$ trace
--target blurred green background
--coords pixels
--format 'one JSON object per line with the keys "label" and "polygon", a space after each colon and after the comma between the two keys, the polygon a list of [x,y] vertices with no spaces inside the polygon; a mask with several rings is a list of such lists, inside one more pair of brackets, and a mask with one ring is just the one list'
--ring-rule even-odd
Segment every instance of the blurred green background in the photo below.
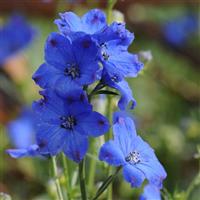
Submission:
{"label": "blurred green background", "polygon": [[[150,50],[153,58],[151,61],[146,62],[144,69],[140,75],[136,78],[129,80],[134,96],[137,101],[137,106],[133,112],[136,121],[139,134],[154,147],[156,153],[159,159],[163,164],[168,174],[167,178],[164,182],[164,186],[172,194],[184,191],[198,172],[199,168],[198,160],[193,157],[197,151],[197,145],[200,144],[200,58],[200,37],[198,30],[179,46],[171,44],[164,38],[163,27],[167,21],[174,20],[179,16],[183,16],[189,13],[194,13],[199,14],[198,1],[191,3],[188,1],[135,1],[125,0],[117,2],[115,9],[119,10],[124,14],[128,29],[135,33],[135,40],[131,46],[130,51],[135,53]],[[6,70],[13,79],[15,86],[19,92],[16,94],[11,92],[10,98],[15,98],[18,94],[26,104],[31,105],[32,101],[38,98],[38,88],[31,79],[32,74],[44,60],[43,56],[44,54],[43,50],[45,41],[50,32],[57,31],[56,27],[53,23],[54,19],[58,17],[58,12],[72,10],[81,15],[91,8],[98,7],[105,9],[106,1],[97,1],[88,0],[87,2],[47,1],[30,1],[32,4],[28,6],[22,2],[8,5],[10,1],[4,1],[0,3],[0,10],[3,10],[0,15],[0,24],[10,16],[15,11],[22,12],[27,18],[27,20],[37,28],[38,33],[35,39],[29,47],[17,56],[18,63]],[[17,116],[18,108],[14,109],[5,106],[7,99],[2,100],[1,108],[0,143],[0,192],[4,192],[10,194],[14,200],[40,200],[51,199],[45,194],[51,187],[51,181],[47,181],[49,177],[48,161],[28,158],[17,160],[10,158],[4,151],[12,146],[8,139],[5,126],[9,121]],[[137,190],[131,189],[129,185],[124,182],[116,180],[114,187],[114,199],[118,200],[133,199],[133,196],[137,196]],[[200,188],[196,187],[189,198],[192,200],[200,200]],[[4,87],[13,87],[8,84]],[[177,194],[176,198],[182,199]],[[44,6],[49,7],[42,10]],[[32,7],[29,14],[29,7]],[[20,74],[19,77],[15,73]]]}

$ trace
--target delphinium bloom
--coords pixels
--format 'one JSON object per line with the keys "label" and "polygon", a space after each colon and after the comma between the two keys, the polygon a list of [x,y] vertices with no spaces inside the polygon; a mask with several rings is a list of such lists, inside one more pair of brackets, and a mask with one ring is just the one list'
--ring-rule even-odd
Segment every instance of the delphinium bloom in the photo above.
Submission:
{"label": "delphinium bloom", "polygon": [[103,67],[99,76],[100,81],[104,84],[117,90],[121,93],[122,97],[119,103],[120,109],[125,109],[127,105],[131,102],[131,108],[133,108],[135,104],[135,100],[133,99],[131,90],[128,85],[124,78],[127,77],[136,77],[141,69],[143,68],[143,64],[138,60],[138,56],[136,54],[132,54],[128,52],[128,48],[134,39],[134,35],[127,30],[124,23],[120,23],[114,22],[110,25],[107,24],[105,14],[101,11],[97,9],[93,9],[80,18],[75,14],[71,12],[61,13],[60,15],[61,19],[54,20],[61,33],[67,37],[72,38],[70,39],[77,38],[73,35],[79,33],[86,33],[91,35],[98,45],[99,49],[99,61]]}
{"label": "delphinium bloom", "polygon": [[161,200],[160,190],[155,186],[155,185],[149,184],[144,187],[144,191],[142,195],[140,196],[140,200]]}
{"label": "delphinium bloom", "polygon": [[40,66],[33,76],[33,78],[38,85],[43,88],[59,88],[59,90],[65,91],[76,87],[79,88],[86,85],[93,83],[96,79],[96,74],[99,67],[97,59],[98,49],[95,43],[89,35],[85,35],[79,37],[73,41],[71,41],[67,38],[60,34],[56,33],[51,33],[46,42],[45,49],[45,58],[46,62]]}
{"label": "delphinium bloom", "polygon": [[162,187],[162,183],[166,176],[166,172],[156,157],[154,151],[140,136],[136,135],[136,132],[134,124],[131,118],[127,116],[123,113],[118,112],[114,114],[114,126],[113,124],[114,139],[107,142],[102,146],[100,150],[99,159],[106,162],[111,165],[116,166],[123,166],[123,175],[125,180],[130,183],[132,187],[140,187],[145,179],[147,179],[149,183],[154,185],[160,189]]}
{"label": "delphinium bloom", "polygon": [[7,126],[8,135],[12,145],[16,148],[14,149],[9,149],[6,151],[10,156],[14,158],[28,157],[43,156],[40,152],[39,146],[36,144],[35,135],[36,134],[34,124],[34,119],[33,112],[29,109],[31,108],[24,108],[17,119],[10,121]]}
{"label": "delphinium bloom", "polygon": [[73,92],[61,94],[53,90],[46,90],[41,92],[42,99],[38,101],[33,103],[33,109],[35,113],[36,117],[36,133],[37,142],[41,149],[42,153],[49,153],[53,156],[62,151],[66,154],[66,156],[77,163],[81,161],[85,155],[87,151],[88,147],[88,137],[91,136],[96,137],[101,135],[108,131],[109,127],[109,124],[107,119],[99,113],[92,111],[92,106],[88,103],[86,95],[83,91],[79,91],[73,90]]}
{"label": "delphinium bloom", "polygon": [[198,16],[192,13],[181,16],[177,17],[179,18],[172,19],[168,21],[164,24],[163,29],[164,38],[171,44],[177,46],[183,46],[186,42],[194,33],[198,31]]}
{"label": "delphinium bloom", "polygon": [[9,57],[14,55],[27,46],[32,40],[33,39],[36,32],[34,28],[29,25],[22,16],[18,15],[13,15],[9,21],[8,23],[1,27],[0,28],[0,47],[1,45],[0,52],[0,65],[2,65]]}
{"label": "delphinium bloom", "polygon": [[21,112],[17,118],[11,121],[7,124],[7,132],[12,145],[16,148],[26,148],[33,144],[35,141],[35,132],[33,120],[33,114],[30,108],[23,108]]}

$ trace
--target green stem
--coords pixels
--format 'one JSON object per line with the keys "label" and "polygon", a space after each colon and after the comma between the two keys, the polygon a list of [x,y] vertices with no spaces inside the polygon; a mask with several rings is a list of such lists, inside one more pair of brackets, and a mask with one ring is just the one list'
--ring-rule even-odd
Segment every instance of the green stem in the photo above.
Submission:
{"label": "green stem", "polygon": [[67,199],[70,200],[71,200],[71,187],[70,183],[69,170],[67,161],[65,156],[62,152],[62,160],[64,172],[65,179],[67,192]]}
{"label": "green stem", "polygon": [[112,10],[114,6],[117,1],[118,0],[108,0],[107,9],[107,21],[110,25],[112,18]]}
{"label": "green stem", "polygon": [[85,183],[85,174],[84,170],[85,172],[84,167],[84,158],[79,164],[79,172],[80,186],[82,200],[87,200],[86,186]]}
{"label": "green stem", "polygon": [[[111,96],[107,96],[107,108],[108,108],[107,112],[107,116],[110,122],[111,124],[112,122],[112,115],[113,111],[112,98]],[[108,188],[107,193],[107,200],[112,200],[112,182]],[[106,136],[105,134],[106,138],[106,141],[110,140],[111,138],[112,140],[112,131],[111,128]],[[109,165],[107,169],[107,177],[109,177],[112,173],[112,166]]]}
{"label": "green stem", "polygon": [[97,192],[96,196],[91,200],[97,200],[99,196],[103,193],[114,180],[117,176],[122,167],[121,166],[117,168],[116,172],[112,175],[111,175],[106,179]]}
{"label": "green stem", "polygon": [[[118,0],[108,0],[107,11],[107,20],[108,24],[110,24],[112,20],[112,10],[114,6],[117,1]],[[107,115],[111,123],[112,121],[112,99],[108,94],[108,103],[107,105],[108,111]],[[107,200],[112,200],[112,183],[108,188],[107,196]],[[108,173],[107,171],[108,177],[112,174],[112,168],[110,165],[108,168]],[[112,138],[112,134],[111,129],[108,134],[108,136],[107,140],[108,140]]]}
{"label": "green stem", "polygon": [[[90,161],[90,166],[89,170],[90,174],[89,172],[88,183],[88,190],[92,196],[93,193],[93,189],[94,185],[95,175],[96,169],[95,171],[96,167],[96,159],[91,158]],[[96,149],[95,140],[94,138],[91,143],[91,151],[92,153],[96,152],[95,147]]]}
{"label": "green stem", "polygon": [[189,200],[189,197],[191,193],[194,189],[194,188],[200,184],[200,173],[198,173],[196,177],[195,175],[195,178],[194,178],[186,191],[186,198],[184,199]]}
{"label": "green stem", "polygon": [[59,171],[57,169],[56,158],[54,155],[52,158],[53,173],[53,174],[55,181],[57,192],[58,200],[64,200],[62,193],[62,192],[59,180],[57,171]]}

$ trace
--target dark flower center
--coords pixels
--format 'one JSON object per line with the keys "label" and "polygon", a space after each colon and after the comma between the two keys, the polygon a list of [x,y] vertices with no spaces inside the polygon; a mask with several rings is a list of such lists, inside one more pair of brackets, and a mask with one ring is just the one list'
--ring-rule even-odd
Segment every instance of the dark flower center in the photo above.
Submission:
{"label": "dark flower center", "polygon": [[107,61],[109,58],[110,57],[106,50],[107,50],[107,45],[104,43],[103,43],[99,46],[101,46],[101,53],[103,57],[103,59]]}
{"label": "dark flower center", "polygon": [[109,58],[109,54],[108,56],[107,52],[102,52],[103,59],[107,61]]}
{"label": "dark flower center", "polygon": [[136,164],[140,162],[141,160],[140,159],[140,155],[138,151],[133,151],[129,153],[128,156],[125,157],[126,162],[130,163],[131,164]]}
{"label": "dark flower center", "polygon": [[64,70],[65,75],[69,76],[73,79],[78,78],[76,77],[80,77],[80,71],[77,65],[75,64],[71,64],[70,66],[65,69],[65,72]]}
{"label": "dark flower center", "polygon": [[60,124],[61,128],[63,128],[72,130],[76,124],[76,119],[72,116],[71,115],[66,117],[64,116],[60,117],[61,122],[61,126]]}

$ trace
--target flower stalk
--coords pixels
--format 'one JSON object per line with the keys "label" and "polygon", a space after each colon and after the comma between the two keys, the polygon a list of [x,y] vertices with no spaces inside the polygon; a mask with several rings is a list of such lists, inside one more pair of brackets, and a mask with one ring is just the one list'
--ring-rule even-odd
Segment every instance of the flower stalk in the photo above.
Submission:
{"label": "flower stalk", "polygon": [[67,194],[67,199],[70,200],[71,200],[71,186],[70,181],[69,170],[67,161],[65,156],[62,152],[62,160],[64,172],[66,186]]}
{"label": "flower stalk", "polygon": [[57,169],[56,158],[54,155],[52,158],[53,175],[54,179],[55,179],[55,183],[57,191],[58,200],[64,200],[62,193],[61,187],[58,177],[58,172],[57,174],[58,170]]}
{"label": "flower stalk", "polygon": [[92,200],[97,200],[99,197],[108,187],[114,180],[116,178],[122,167],[118,167],[116,171],[113,175],[111,175],[106,179],[97,192],[96,195]]}
{"label": "flower stalk", "polygon": [[85,181],[85,166],[84,168],[85,163],[84,158],[79,164],[79,174],[80,184],[81,196],[82,200],[87,200],[87,195]]}

